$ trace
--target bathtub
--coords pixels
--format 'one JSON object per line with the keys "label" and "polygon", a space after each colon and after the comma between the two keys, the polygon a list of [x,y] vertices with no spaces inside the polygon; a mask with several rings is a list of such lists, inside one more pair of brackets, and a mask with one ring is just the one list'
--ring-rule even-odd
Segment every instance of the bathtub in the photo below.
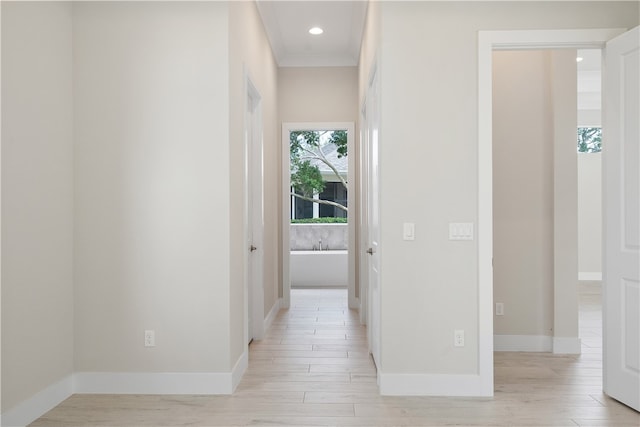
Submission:
{"label": "bathtub", "polygon": [[291,288],[324,287],[347,287],[348,279],[348,250],[320,251],[299,250],[301,251],[290,251],[290,272]]}

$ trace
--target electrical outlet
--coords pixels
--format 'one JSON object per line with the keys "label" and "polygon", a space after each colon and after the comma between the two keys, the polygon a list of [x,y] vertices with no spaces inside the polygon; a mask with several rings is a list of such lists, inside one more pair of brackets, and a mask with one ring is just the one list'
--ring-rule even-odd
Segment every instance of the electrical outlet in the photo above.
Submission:
{"label": "electrical outlet", "polygon": [[454,346],[457,347],[464,347],[464,330],[455,330],[454,333]]}
{"label": "electrical outlet", "polygon": [[145,330],[144,333],[144,346],[147,347],[155,347],[155,331],[153,330]]}
{"label": "electrical outlet", "polygon": [[496,316],[503,316],[504,314],[504,303],[496,303],[495,306],[495,312]]}

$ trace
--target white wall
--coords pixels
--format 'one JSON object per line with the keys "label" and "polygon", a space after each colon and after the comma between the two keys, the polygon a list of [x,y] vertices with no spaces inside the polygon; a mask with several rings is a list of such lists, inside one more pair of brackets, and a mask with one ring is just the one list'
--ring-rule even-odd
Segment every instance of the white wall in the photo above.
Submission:
{"label": "white wall", "polygon": [[[578,214],[579,274],[581,279],[588,280],[600,280],[602,273],[602,188],[601,163],[602,157],[600,153],[578,153]],[[600,127],[602,124],[601,109],[583,109],[578,111],[578,127]],[[585,97],[593,94],[586,93]]]}
{"label": "white wall", "polygon": [[358,99],[357,95],[358,87],[358,67],[281,67],[278,73],[278,97],[279,115],[281,122],[356,122],[358,118]]}
{"label": "white wall", "polygon": [[592,110],[582,109],[578,111],[578,127],[601,127],[601,110]]}
{"label": "white wall", "polygon": [[576,144],[577,104],[577,80],[576,51],[572,49],[561,49],[551,51],[551,84],[553,120],[553,137],[554,151],[553,155],[554,207],[554,281],[553,352],[558,353],[581,353],[578,326],[578,294],[577,290],[578,268],[578,197]]}
{"label": "white wall", "polygon": [[[66,379],[73,372],[73,241],[72,94],[71,5],[65,2],[2,2],[2,285],[2,414],[6,413],[36,393]],[[5,417],[4,422],[11,423],[16,420]]]}
{"label": "white wall", "polygon": [[358,72],[358,108],[360,108],[360,104],[365,97],[370,80],[372,67],[378,56],[380,47],[380,34],[381,30],[380,25],[381,14],[379,2],[370,2],[367,8],[367,13],[364,27],[359,61],[357,70]]}
{"label": "white wall", "polygon": [[[232,364],[229,351],[230,333],[229,249],[230,241],[228,202],[230,198],[229,171],[228,4],[220,2],[75,2],[73,19],[75,143],[75,367],[77,372],[151,373],[156,372],[230,372]],[[143,331],[156,330],[156,348],[143,347]]]}
{"label": "white wall", "polygon": [[578,50],[577,56],[584,58],[578,65],[578,127],[600,127],[602,122],[601,112],[602,92],[602,84],[601,80],[602,74],[601,70],[602,50],[598,49]]}
{"label": "white wall", "polygon": [[504,303],[505,316],[494,316],[494,333],[501,335],[552,335],[553,323],[553,230],[553,102],[551,98],[551,51],[501,51],[493,53],[493,146],[494,282],[494,301]]}
{"label": "white wall", "polygon": [[[477,35],[479,30],[634,27],[638,21],[638,5],[634,3],[554,2],[468,2],[381,2],[381,50],[382,110],[380,167],[381,187],[381,273],[382,313],[381,370],[386,373],[437,374],[461,375],[478,373],[478,254],[476,242],[448,241],[448,222],[477,222],[477,145],[478,141],[477,104]],[[402,241],[402,223],[409,219],[416,223],[416,242]],[[461,348],[453,348],[454,329],[465,329],[466,346]]]}
{"label": "white wall", "polygon": [[244,261],[247,248],[243,239],[244,179],[244,113],[245,85],[244,76],[245,70],[261,96],[263,135],[264,227],[264,272],[264,312],[266,317],[279,299],[279,284],[278,267],[280,263],[279,238],[279,226],[281,222],[279,213],[280,153],[279,127],[277,112],[277,66],[254,2],[232,2],[229,7],[230,51],[229,71],[230,109],[230,174],[231,189],[229,202],[230,206],[230,224],[232,239],[230,243],[231,263],[231,361],[236,360],[246,348],[244,340],[244,298],[243,285]]}
{"label": "white wall", "polygon": [[602,273],[602,176],[601,165],[602,157],[601,153],[578,153],[578,217],[579,271],[582,277],[593,280],[598,278]]}

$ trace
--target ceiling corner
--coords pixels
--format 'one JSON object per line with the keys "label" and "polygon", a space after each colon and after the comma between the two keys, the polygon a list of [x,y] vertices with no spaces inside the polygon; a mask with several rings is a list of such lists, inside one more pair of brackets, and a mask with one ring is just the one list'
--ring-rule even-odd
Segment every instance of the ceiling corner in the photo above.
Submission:
{"label": "ceiling corner", "polygon": [[256,0],[256,6],[262,21],[263,27],[271,47],[276,63],[279,64],[282,60],[284,53],[284,46],[281,34],[279,30],[279,24],[276,12],[272,1]]}

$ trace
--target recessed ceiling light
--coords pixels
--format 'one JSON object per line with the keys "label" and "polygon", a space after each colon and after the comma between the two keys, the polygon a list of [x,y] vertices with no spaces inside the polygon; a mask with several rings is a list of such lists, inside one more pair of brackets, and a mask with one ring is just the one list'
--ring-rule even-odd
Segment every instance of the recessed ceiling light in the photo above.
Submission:
{"label": "recessed ceiling light", "polygon": [[324,32],[322,28],[318,27],[314,27],[310,29],[309,28],[309,33],[313,35],[319,35],[323,33]]}
{"label": "recessed ceiling light", "polygon": [[583,57],[576,57],[576,62],[580,62],[583,61]]}

